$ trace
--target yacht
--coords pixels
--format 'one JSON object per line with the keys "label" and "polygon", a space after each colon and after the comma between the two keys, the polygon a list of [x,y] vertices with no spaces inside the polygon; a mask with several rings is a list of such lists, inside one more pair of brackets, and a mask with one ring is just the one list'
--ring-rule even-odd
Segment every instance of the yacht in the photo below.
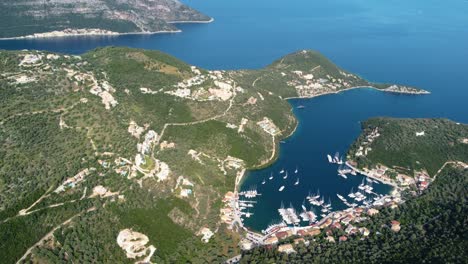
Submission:
{"label": "yacht", "polygon": [[294,185],[298,185],[299,183],[299,178],[297,178],[296,183],[295,181]]}
{"label": "yacht", "polygon": [[285,186],[281,186],[279,189],[279,192],[282,192],[284,190]]}
{"label": "yacht", "polygon": [[288,175],[287,170],[286,173],[284,177],[283,178],[283,179],[287,179]]}

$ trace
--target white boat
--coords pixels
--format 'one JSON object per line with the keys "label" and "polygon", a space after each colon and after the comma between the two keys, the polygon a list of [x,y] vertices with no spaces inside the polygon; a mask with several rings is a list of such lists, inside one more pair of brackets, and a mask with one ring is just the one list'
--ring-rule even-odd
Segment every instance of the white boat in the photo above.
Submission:
{"label": "white boat", "polygon": [[340,161],[339,158],[339,152],[336,152],[334,157],[333,160],[334,163],[338,163]]}
{"label": "white boat", "polygon": [[324,219],[327,215],[325,214],[321,214],[321,215]]}
{"label": "white boat", "polygon": [[299,178],[297,178],[297,180],[294,184],[294,185],[298,185],[299,183]]}
{"label": "white boat", "polygon": [[328,160],[329,163],[333,163],[333,159],[332,159],[331,155],[328,154],[327,156]]}
{"label": "white boat", "polygon": [[283,179],[287,179],[288,175],[287,170],[286,173],[284,177],[283,178]]}
{"label": "white boat", "polygon": [[298,169],[297,166],[294,172],[295,173],[297,174],[298,173]]}
{"label": "white boat", "polygon": [[320,193],[318,188],[317,194],[311,198],[318,199],[320,198]]}
{"label": "white boat", "polygon": [[283,168],[279,173],[281,174],[285,172],[285,170]]}
{"label": "white boat", "polygon": [[346,179],[347,179],[347,176],[344,174],[343,173],[339,173],[338,175]]}
{"label": "white boat", "polygon": [[302,208],[305,212],[306,210],[306,208],[304,204],[302,204]]}
{"label": "white boat", "polygon": [[269,178],[269,180],[272,180],[273,179],[273,175],[272,172]]}
{"label": "white boat", "polygon": [[262,184],[265,184],[266,182],[265,178],[262,182]]}
{"label": "white boat", "polygon": [[284,190],[285,186],[281,186],[279,189],[280,193],[281,192]]}
{"label": "white boat", "polygon": [[341,201],[346,202],[348,201],[342,196],[343,195],[337,194],[337,195],[337,196]]}
{"label": "white boat", "polygon": [[337,164],[341,164],[340,165],[344,163],[343,160],[343,158],[341,157],[337,160]]}

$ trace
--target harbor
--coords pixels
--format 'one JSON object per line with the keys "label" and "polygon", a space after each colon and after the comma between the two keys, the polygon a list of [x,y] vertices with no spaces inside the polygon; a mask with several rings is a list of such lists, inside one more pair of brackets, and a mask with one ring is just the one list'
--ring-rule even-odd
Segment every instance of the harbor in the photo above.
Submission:
{"label": "harbor", "polygon": [[[291,100],[292,104],[297,106],[301,105],[305,108],[293,108],[299,119],[299,124],[294,134],[290,137],[282,140],[285,143],[280,144],[278,160],[270,166],[264,169],[247,172],[240,187],[240,193],[254,187],[262,195],[255,197],[256,204],[252,207],[245,209],[250,213],[249,218],[242,216],[243,226],[252,231],[260,233],[271,225],[283,222],[286,226],[298,228],[305,227],[318,223],[334,212],[361,207],[366,208],[372,206],[377,200],[391,193],[393,187],[374,177],[367,177],[347,163],[346,156],[347,149],[360,132],[359,124],[352,120],[345,120],[341,122],[324,122],[320,130],[314,129],[313,120],[322,118],[321,114],[310,111],[314,102],[332,97],[325,96],[312,100]],[[279,214],[283,203],[284,209],[292,208],[296,217],[292,217],[292,214]],[[347,135],[340,132],[346,127],[355,127],[355,134],[351,133]],[[304,211],[313,213],[313,217],[309,217]],[[302,121],[307,115],[308,123]],[[348,197],[352,190],[354,197]],[[336,116],[342,113],[336,112]],[[339,199],[339,195],[344,199]]]}
{"label": "harbor", "polygon": [[[238,194],[239,198],[234,209],[242,226],[257,232],[267,230],[272,226],[280,225],[284,227],[293,228],[312,226],[319,223],[333,213],[345,210],[360,208],[371,208],[375,206],[381,206],[393,200],[388,194],[391,189],[388,185],[359,173],[347,164],[343,157],[338,152],[333,155],[326,155],[321,162],[335,171],[327,177],[340,181],[342,186],[349,186],[348,190],[342,192],[341,188],[334,189],[320,189],[304,191],[304,185],[310,185],[300,166],[296,165],[292,168],[281,167],[274,172],[267,173],[259,183],[248,186],[244,183]],[[255,222],[263,217],[263,207],[271,208],[270,215],[270,223],[259,228],[252,228],[250,223]],[[281,199],[276,208],[270,198],[266,204],[262,195]]]}

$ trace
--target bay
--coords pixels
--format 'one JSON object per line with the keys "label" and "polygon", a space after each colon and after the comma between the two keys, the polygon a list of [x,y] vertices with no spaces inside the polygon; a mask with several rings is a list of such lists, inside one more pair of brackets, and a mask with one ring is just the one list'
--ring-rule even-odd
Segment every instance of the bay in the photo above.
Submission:
{"label": "bay", "polygon": [[[208,24],[181,24],[182,34],[128,35],[108,37],[78,37],[0,41],[0,49],[36,49],[79,54],[98,47],[111,45],[161,50],[190,63],[209,69],[226,69],[259,68],[288,53],[303,49],[318,50],[342,67],[371,81],[396,83],[415,86],[431,91],[431,95],[419,96],[387,94],[368,89],[350,91],[335,95],[329,95],[311,99],[295,99],[290,101],[300,122],[297,131],[281,145],[279,158],[273,165],[263,170],[249,172],[243,183],[243,189],[256,185],[262,195],[257,199],[258,205],[250,211],[255,214],[245,221],[248,227],[257,230],[263,229],[273,220],[279,218],[276,210],[283,200],[286,206],[290,203],[299,208],[308,192],[320,189],[321,194],[331,198],[334,209],[341,209],[335,193],[345,194],[362,181],[360,176],[350,177],[346,180],[336,175],[336,166],[327,163],[326,154],[338,151],[343,154],[360,132],[360,121],[376,116],[409,117],[443,117],[468,124],[468,15],[468,2],[464,0],[439,1],[433,0],[401,0],[381,1],[359,0],[332,0],[328,1],[306,0],[259,0],[255,1],[185,0],[187,4],[215,18],[215,22]],[[277,174],[283,167],[291,171],[284,192],[277,192],[283,181],[275,174],[275,180],[263,186],[260,182],[272,172]],[[297,166],[299,170],[300,185],[292,185],[296,178],[292,172]],[[383,194],[390,189],[382,185],[375,185]],[[304,109],[297,109],[297,105],[305,105]]]}

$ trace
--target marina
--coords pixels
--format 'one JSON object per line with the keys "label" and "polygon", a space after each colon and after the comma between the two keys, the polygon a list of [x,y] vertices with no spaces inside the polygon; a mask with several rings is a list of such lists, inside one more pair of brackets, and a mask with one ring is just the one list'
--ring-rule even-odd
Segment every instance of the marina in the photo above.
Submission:
{"label": "marina", "polygon": [[[335,151],[334,154],[320,154],[301,156],[296,160],[297,164],[292,165],[287,163],[281,164],[275,164],[269,168],[255,172],[258,176],[259,181],[255,181],[253,176],[249,175],[242,186],[258,186],[257,193],[263,194],[254,198],[257,202],[254,207],[245,207],[251,212],[256,214],[248,218],[243,214],[243,222],[247,228],[258,231],[268,229],[272,222],[277,221],[288,227],[305,227],[316,224],[335,212],[355,208],[369,208],[386,203],[381,199],[391,191],[392,187],[385,184],[376,184],[374,180],[359,173],[346,164],[342,151]],[[310,169],[311,163],[307,162],[307,158],[317,161],[320,166],[320,173],[316,170]],[[290,141],[285,141],[284,147],[289,145]],[[283,205],[275,208],[274,203]],[[245,187],[244,191],[248,191],[250,187]],[[300,157],[304,157],[302,163]],[[290,204],[286,207],[282,204]],[[336,182],[331,184],[326,182]],[[322,160],[325,155],[326,159]]]}

